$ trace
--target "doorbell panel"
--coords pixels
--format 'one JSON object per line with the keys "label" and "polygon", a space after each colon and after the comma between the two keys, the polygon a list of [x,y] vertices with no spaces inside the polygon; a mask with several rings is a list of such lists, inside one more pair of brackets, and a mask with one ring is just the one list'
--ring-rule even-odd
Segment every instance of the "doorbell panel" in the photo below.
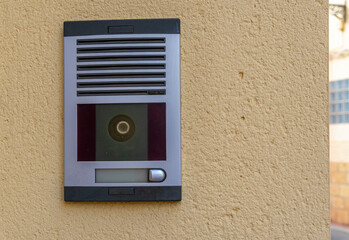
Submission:
{"label": "doorbell panel", "polygon": [[65,135],[64,140],[65,150],[64,197],[65,201],[180,201],[181,197],[180,84],[180,19],[145,19],[143,20],[113,20],[64,22],[64,69]]}

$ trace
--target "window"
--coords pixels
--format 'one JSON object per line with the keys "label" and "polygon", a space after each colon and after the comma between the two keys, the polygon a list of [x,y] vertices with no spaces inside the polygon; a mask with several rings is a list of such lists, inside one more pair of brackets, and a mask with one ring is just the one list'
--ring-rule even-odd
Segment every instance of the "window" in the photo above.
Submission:
{"label": "window", "polygon": [[330,115],[330,124],[332,124],[349,123],[349,79],[344,79],[346,80],[342,80],[334,81],[330,82],[330,103],[329,107]]}

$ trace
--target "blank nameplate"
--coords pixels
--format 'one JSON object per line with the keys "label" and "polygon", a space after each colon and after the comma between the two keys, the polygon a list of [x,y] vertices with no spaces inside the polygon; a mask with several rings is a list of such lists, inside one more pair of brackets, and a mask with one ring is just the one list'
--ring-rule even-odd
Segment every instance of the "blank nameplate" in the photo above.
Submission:
{"label": "blank nameplate", "polygon": [[137,183],[148,182],[148,169],[95,169],[95,182],[98,183]]}

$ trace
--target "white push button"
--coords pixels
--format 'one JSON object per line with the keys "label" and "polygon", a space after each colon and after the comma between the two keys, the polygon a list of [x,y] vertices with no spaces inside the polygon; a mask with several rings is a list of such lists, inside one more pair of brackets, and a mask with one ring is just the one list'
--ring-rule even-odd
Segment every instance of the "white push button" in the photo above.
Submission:
{"label": "white push button", "polygon": [[159,169],[149,169],[149,181],[152,182],[160,182],[164,180],[166,176],[165,172],[163,170]]}

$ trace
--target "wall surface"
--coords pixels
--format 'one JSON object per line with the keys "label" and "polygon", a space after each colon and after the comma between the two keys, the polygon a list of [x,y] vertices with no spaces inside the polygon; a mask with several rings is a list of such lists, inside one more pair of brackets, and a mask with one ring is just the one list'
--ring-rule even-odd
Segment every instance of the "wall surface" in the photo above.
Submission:
{"label": "wall surface", "polygon": [[334,162],[331,158],[330,167],[330,192],[331,200],[330,198],[331,214],[331,221],[335,223],[340,224],[349,225],[349,166],[349,162]]}
{"label": "wall surface", "polygon": [[[252,239],[329,239],[328,116],[328,2],[324,0],[308,1],[271,1],[249,0],[245,1],[123,0],[66,1],[58,0],[1,0],[0,5],[0,74],[1,78],[0,99],[0,176],[1,180],[0,203],[0,239]],[[181,19],[181,31],[183,200],[177,203],[64,203],[63,195],[63,20],[153,18],[176,17]]]}
{"label": "wall surface", "polygon": [[[349,89],[347,85],[342,81],[349,79],[349,56],[348,52],[349,46],[349,32],[348,30],[349,24],[343,25],[341,21],[332,15],[329,15],[329,48],[330,52],[329,57],[330,105],[330,136],[330,200],[331,221],[336,224],[349,225],[349,125],[346,118],[349,114],[347,106],[349,100],[346,93]],[[340,123],[338,116],[342,115],[342,123]],[[342,97],[339,96],[342,91]]]}
{"label": "wall surface", "polygon": [[[348,162],[349,164],[349,124],[331,124],[329,129],[330,135],[329,140],[330,138],[330,161],[333,162]],[[348,180],[349,182],[349,177]]]}

